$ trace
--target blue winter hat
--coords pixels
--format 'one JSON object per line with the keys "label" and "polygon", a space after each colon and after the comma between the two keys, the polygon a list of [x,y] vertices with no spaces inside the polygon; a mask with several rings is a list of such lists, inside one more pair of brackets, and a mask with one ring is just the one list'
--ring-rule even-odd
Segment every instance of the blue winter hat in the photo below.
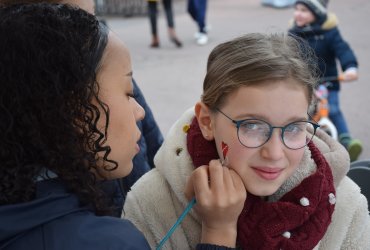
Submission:
{"label": "blue winter hat", "polygon": [[297,3],[303,4],[320,20],[326,19],[327,12],[327,8],[328,0],[297,0],[295,4],[299,4]]}

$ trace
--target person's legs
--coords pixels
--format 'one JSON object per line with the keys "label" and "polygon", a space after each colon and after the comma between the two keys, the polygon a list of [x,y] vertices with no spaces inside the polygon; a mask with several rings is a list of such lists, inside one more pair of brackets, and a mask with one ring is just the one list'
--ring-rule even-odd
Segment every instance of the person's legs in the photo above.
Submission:
{"label": "person's legs", "polygon": [[182,44],[177,37],[175,32],[174,25],[174,21],[172,7],[172,0],[162,0],[163,6],[165,11],[167,22],[169,35],[171,40],[177,47],[181,47],[182,45]]}
{"label": "person's legs", "polygon": [[174,21],[172,7],[172,0],[162,0],[163,6],[165,11],[167,22],[169,28],[174,28]]}
{"label": "person's legs", "polygon": [[199,32],[195,35],[197,44],[200,45],[204,45],[208,43],[208,39],[205,22],[206,16],[207,0],[198,0],[194,2],[196,13],[196,20],[198,27]]}
{"label": "person's legs", "polygon": [[360,141],[352,138],[349,132],[347,124],[343,114],[340,109],[339,96],[339,91],[331,90],[328,97],[329,107],[329,118],[334,124],[337,129],[340,143],[345,147],[346,147],[350,155],[351,161],[357,160],[362,151],[362,145]]}
{"label": "person's legs", "polygon": [[205,19],[206,13],[207,1],[205,0],[188,0],[188,9],[187,7],[188,12],[192,18],[197,24],[198,28],[198,31],[194,36],[198,45],[203,45],[207,44],[208,41],[208,37],[206,33],[205,26]]}
{"label": "person's legs", "polygon": [[197,22],[197,15],[196,4],[196,0],[188,0],[188,4],[187,9],[188,13],[189,13],[193,20]]}
{"label": "person's legs", "polygon": [[329,91],[328,99],[329,107],[329,117],[336,127],[339,135],[344,134],[349,134],[349,131],[344,117],[340,109],[339,102],[339,92],[335,90],[330,90],[332,91]]}
{"label": "person's legs", "polygon": [[159,41],[157,33],[157,2],[155,1],[148,1],[148,13],[150,22],[152,38],[152,42],[150,46],[154,48],[159,47]]}
{"label": "person's legs", "polygon": [[206,13],[207,5],[207,0],[199,0],[197,3],[197,21],[199,28],[199,32],[204,33],[206,33],[205,26]]}

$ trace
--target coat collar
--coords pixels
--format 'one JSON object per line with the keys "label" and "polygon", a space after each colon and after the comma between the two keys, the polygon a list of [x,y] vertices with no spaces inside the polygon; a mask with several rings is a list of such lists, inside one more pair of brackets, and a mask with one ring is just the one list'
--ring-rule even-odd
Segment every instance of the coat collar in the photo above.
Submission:
{"label": "coat collar", "polygon": [[328,13],[327,17],[323,23],[319,23],[315,22],[311,24],[301,27],[296,27],[293,19],[291,19],[289,23],[290,31],[297,34],[308,34],[312,33],[316,34],[330,30],[337,27],[338,25],[338,20],[337,16],[333,13]]}

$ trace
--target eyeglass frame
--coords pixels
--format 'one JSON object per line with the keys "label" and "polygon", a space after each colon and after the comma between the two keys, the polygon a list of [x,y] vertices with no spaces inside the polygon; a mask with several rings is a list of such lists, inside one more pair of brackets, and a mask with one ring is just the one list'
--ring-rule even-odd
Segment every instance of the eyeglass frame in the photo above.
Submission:
{"label": "eyeglass frame", "polygon": [[[239,141],[244,147],[249,148],[258,148],[262,146],[267,143],[270,139],[272,135],[275,128],[280,128],[281,130],[281,140],[285,147],[292,150],[296,150],[300,149],[304,147],[312,140],[316,133],[317,129],[321,127],[320,125],[315,122],[313,122],[305,120],[300,120],[291,122],[284,126],[273,126],[269,123],[263,120],[259,119],[255,119],[255,118],[251,119],[235,120],[230,117],[223,112],[218,108],[214,109],[219,112],[225,116],[227,118],[236,126],[237,130],[237,136]],[[239,130],[242,123],[249,120],[254,120],[261,121],[265,123],[269,126],[270,130],[269,131],[269,135],[266,140],[265,142],[260,145],[255,147],[251,147],[247,146],[241,142],[239,135]],[[308,141],[306,141],[306,144],[301,147],[297,148],[291,148],[287,146],[285,142],[283,137],[285,129],[290,125],[297,122],[305,122],[309,123],[314,126],[313,127],[313,131],[312,138]],[[308,114],[309,117],[313,120],[311,116]]]}

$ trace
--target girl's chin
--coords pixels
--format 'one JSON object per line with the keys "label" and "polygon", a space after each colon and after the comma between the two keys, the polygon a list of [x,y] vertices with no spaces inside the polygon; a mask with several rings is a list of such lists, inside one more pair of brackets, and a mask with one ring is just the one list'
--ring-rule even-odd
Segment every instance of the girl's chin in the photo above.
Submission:
{"label": "girl's chin", "polygon": [[273,195],[278,189],[279,188],[263,189],[264,190],[253,188],[254,189],[249,189],[247,188],[248,193],[249,193],[256,196],[261,197],[267,197]]}

